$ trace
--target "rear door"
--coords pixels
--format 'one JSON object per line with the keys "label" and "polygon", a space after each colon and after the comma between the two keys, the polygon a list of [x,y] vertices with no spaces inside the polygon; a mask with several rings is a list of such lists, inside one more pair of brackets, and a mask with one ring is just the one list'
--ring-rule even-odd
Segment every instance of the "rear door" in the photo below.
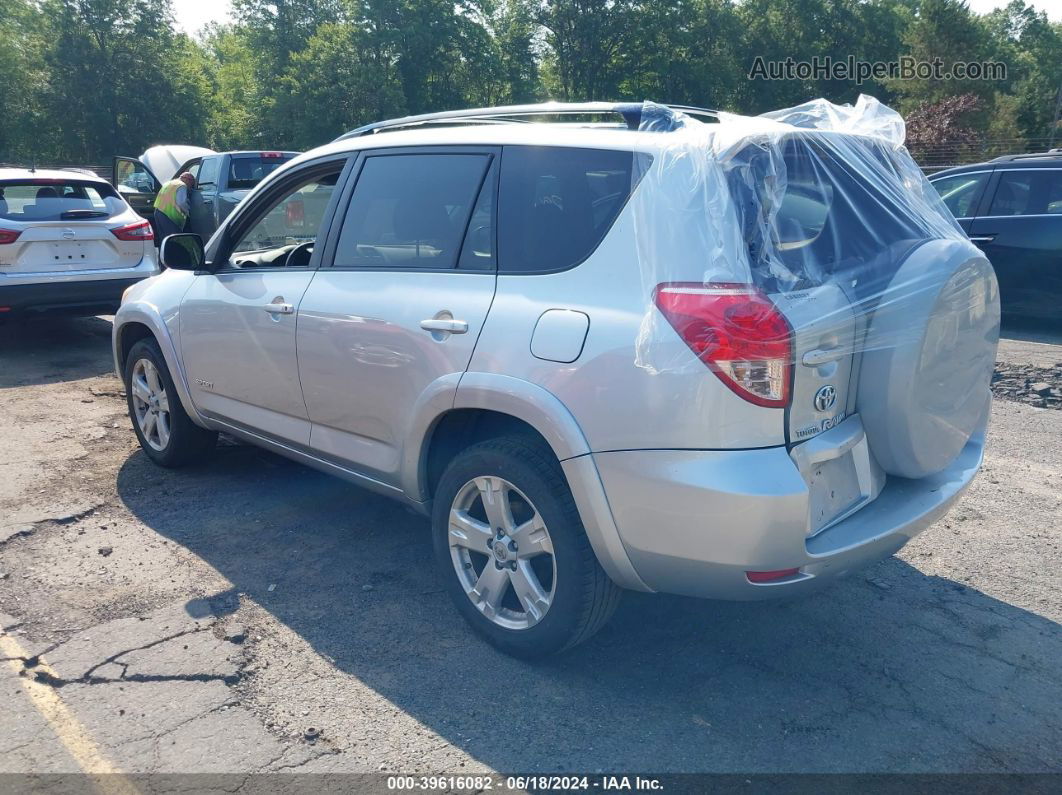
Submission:
{"label": "rear door", "polygon": [[120,194],[135,211],[146,218],[152,218],[154,210],[154,202],[161,185],[159,181],[151,171],[137,159],[125,157],[115,157],[113,163],[113,172],[112,183]]}
{"label": "rear door", "polygon": [[495,199],[498,149],[454,147],[383,150],[364,156],[351,196],[342,202],[342,218],[319,271],[300,305],[298,323],[299,370],[312,428],[311,445],[316,453],[397,487],[404,443],[419,401],[429,394],[453,395],[459,373],[465,372],[495,292]]}
{"label": "rear door", "polygon": [[1059,302],[1062,298],[1062,168],[1025,168],[1021,169],[999,169],[990,187],[991,197],[983,214],[972,220],[969,230],[970,239],[983,250],[996,271],[1003,311],[1012,314],[1057,317]]}

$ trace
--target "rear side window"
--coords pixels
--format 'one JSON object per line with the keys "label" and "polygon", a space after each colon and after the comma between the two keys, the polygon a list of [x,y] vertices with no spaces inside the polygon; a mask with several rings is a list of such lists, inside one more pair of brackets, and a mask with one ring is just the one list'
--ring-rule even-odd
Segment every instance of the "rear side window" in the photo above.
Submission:
{"label": "rear side window", "polygon": [[933,186],[937,191],[953,216],[957,218],[967,218],[973,216],[976,209],[976,203],[990,174],[988,171],[979,173],[963,174],[942,178],[932,182]]}
{"label": "rear side window", "polygon": [[27,180],[0,182],[0,219],[25,222],[71,220],[108,217],[122,213],[127,207],[110,185],[72,180]]}
{"label": "rear side window", "polygon": [[212,186],[216,186],[219,173],[220,163],[220,158],[216,157],[208,157],[203,159],[198,169],[198,173],[193,172],[193,176],[197,176],[198,185],[201,187],[207,185]]}
{"label": "rear side window", "polygon": [[[561,270],[577,265],[593,252],[611,227],[636,184],[635,154],[631,152],[574,148],[510,146],[503,150],[498,213],[499,235],[499,270],[505,272],[537,272]],[[638,174],[644,173],[644,166],[636,170]]]}
{"label": "rear side window", "polygon": [[988,214],[992,216],[1011,216],[1053,214],[1062,214],[1062,170],[1029,170],[1016,171],[1002,171]]}
{"label": "rear side window", "polygon": [[[232,155],[230,161],[227,187],[231,190],[252,189],[268,175],[293,158],[295,155],[276,152],[264,152],[260,154]],[[203,179],[207,178],[205,172],[207,167],[205,160]]]}
{"label": "rear side window", "polygon": [[[470,217],[491,158],[484,154],[404,154],[368,156],[361,171],[343,222],[334,262],[336,267],[415,268],[452,269],[456,266]],[[490,208],[476,207],[481,219],[478,226],[486,226],[486,232],[475,232],[483,240],[477,244],[483,251],[469,253],[469,258],[479,253],[490,259]]]}

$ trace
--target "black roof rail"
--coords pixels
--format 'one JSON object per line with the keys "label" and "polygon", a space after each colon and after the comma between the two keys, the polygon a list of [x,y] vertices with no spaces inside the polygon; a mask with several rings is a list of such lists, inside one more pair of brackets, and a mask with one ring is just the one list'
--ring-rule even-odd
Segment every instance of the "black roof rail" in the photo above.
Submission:
{"label": "black roof rail", "polygon": [[1006,155],[995,158],[988,162],[1011,162],[1019,160],[1043,158],[1055,158],[1062,157],[1062,149],[1054,148],[1046,152]]}
{"label": "black roof rail", "polygon": [[[431,124],[463,123],[484,124],[498,124],[519,123],[522,117],[550,115],[598,115],[615,114],[621,116],[628,129],[638,130],[646,118],[646,103],[599,102],[568,103],[554,102],[447,111],[414,115],[371,123],[350,131],[340,136],[336,140],[355,138],[395,129]],[[663,105],[670,110],[698,116],[716,116],[718,112],[711,109],[677,105]]]}

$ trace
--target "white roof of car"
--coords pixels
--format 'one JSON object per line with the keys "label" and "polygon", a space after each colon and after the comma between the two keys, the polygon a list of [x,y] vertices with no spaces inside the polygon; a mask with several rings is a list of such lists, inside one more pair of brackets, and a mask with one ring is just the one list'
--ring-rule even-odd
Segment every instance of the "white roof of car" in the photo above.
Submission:
{"label": "white roof of car", "polygon": [[40,169],[18,168],[0,168],[0,180],[65,179],[96,182],[107,184],[106,180],[86,170],[78,169]]}

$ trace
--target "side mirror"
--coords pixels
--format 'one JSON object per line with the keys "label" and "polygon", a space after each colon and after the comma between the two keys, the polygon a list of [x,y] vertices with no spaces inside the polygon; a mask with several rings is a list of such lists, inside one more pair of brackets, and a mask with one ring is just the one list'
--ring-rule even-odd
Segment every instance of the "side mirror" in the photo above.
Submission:
{"label": "side mirror", "polygon": [[160,260],[163,266],[170,269],[194,271],[204,269],[206,262],[203,239],[197,234],[183,233],[166,236],[163,240],[160,249]]}

